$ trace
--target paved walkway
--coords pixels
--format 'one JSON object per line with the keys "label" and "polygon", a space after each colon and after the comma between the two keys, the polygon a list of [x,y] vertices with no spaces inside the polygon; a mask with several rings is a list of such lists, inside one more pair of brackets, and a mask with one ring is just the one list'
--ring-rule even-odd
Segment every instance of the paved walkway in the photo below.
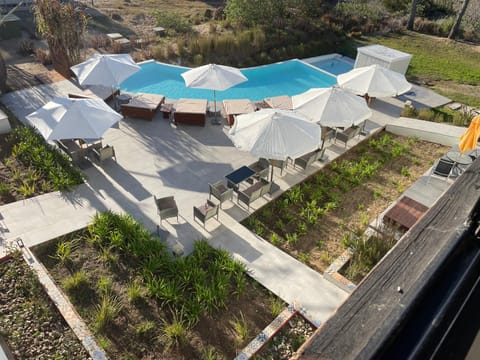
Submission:
{"label": "paved walkway", "polygon": [[[159,232],[171,245],[179,241],[184,247],[187,254],[191,251],[195,240],[205,237],[215,246],[227,249],[237,258],[245,263],[256,280],[289,303],[297,300],[305,307],[312,318],[318,323],[325,321],[346,298],[347,293],[325,280],[322,276],[247,230],[238,222],[249,215],[248,211],[234,203],[225,203],[220,215],[220,223],[210,219],[205,229],[193,219],[193,206],[203,204],[208,196],[208,183],[221,179],[229,172],[242,165],[252,163],[255,159],[248,154],[236,150],[226,136],[227,128],[207,124],[206,128],[183,126],[174,128],[158,114],[152,122],[129,119],[122,121],[118,129],[111,129],[105,134],[104,142],[115,146],[118,162],[110,161],[102,167],[92,166],[84,170],[88,182],[69,193],[51,193],[0,207],[1,251],[5,251],[15,238],[19,238],[30,247],[85,226],[96,212],[110,209],[131,214],[153,232],[157,230],[158,218],[152,195],[163,196],[174,194],[179,207],[180,220],[171,219],[163,222]],[[1,100],[20,120],[54,96],[63,96],[74,90],[72,82],[65,81],[54,84],[4,95]],[[376,100],[373,105],[374,115],[367,125],[367,129],[372,131],[397,121],[403,104],[396,98],[386,101]],[[298,171],[290,167],[282,177],[275,173],[275,182],[280,188],[274,197],[319,169],[323,165],[319,163],[305,171]],[[326,152],[331,160],[346,151],[343,145],[330,144]],[[263,205],[265,200],[257,200],[252,211]],[[348,144],[350,148],[358,139]]]}

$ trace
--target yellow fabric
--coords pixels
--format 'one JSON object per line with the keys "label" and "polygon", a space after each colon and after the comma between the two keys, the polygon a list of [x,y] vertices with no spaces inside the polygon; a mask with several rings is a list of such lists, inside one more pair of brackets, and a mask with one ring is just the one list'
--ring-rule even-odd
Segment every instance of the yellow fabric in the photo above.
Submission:
{"label": "yellow fabric", "polygon": [[460,138],[459,148],[461,152],[466,152],[464,151],[472,150],[477,148],[477,142],[480,136],[480,115],[473,118],[468,129]]}

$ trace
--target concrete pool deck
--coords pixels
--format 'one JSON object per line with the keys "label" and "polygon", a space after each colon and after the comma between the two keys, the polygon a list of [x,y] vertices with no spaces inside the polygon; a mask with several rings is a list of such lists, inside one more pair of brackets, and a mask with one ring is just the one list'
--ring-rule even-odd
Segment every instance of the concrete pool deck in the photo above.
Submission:
{"label": "concrete pool deck", "polygon": [[[214,246],[227,249],[238,259],[245,263],[257,281],[287,302],[297,301],[305,307],[310,317],[318,323],[325,321],[346,298],[349,294],[325,280],[322,276],[247,230],[238,222],[250,215],[246,209],[231,202],[225,202],[218,221],[211,219],[204,228],[193,220],[193,206],[203,204],[208,196],[208,183],[223,179],[226,174],[243,165],[249,164],[257,160],[248,154],[237,150],[226,136],[227,127],[211,125],[208,120],[206,128],[186,126],[173,127],[158,112],[152,122],[134,119],[123,119],[118,129],[111,129],[104,135],[104,144],[114,145],[118,160],[106,162],[103,167],[93,165],[83,171],[88,181],[69,193],[54,192],[0,207],[0,222],[1,228],[0,249],[3,253],[17,238],[21,238],[26,246],[30,247],[86,226],[97,211],[110,210],[129,213],[154,233],[159,222],[152,195],[161,196],[174,195],[179,207],[180,216],[178,223],[175,218],[164,221],[160,227],[160,234],[171,245],[180,242],[187,253],[191,252],[194,240],[205,238]],[[73,84],[67,80],[62,82],[3,95],[1,100],[20,120],[55,96],[63,96],[72,91]],[[399,99],[375,100],[372,106],[374,116],[367,122],[367,130],[374,131],[390,124],[400,124],[399,115],[403,104]],[[275,171],[275,183],[281,188],[273,196],[278,195],[322,167],[323,163],[318,163],[305,171],[298,171],[289,166],[282,177]],[[345,149],[341,144],[329,144],[326,153],[331,161],[360,140],[354,138]],[[255,201],[250,212],[262,206],[268,199]],[[437,126],[431,122],[432,129]]]}

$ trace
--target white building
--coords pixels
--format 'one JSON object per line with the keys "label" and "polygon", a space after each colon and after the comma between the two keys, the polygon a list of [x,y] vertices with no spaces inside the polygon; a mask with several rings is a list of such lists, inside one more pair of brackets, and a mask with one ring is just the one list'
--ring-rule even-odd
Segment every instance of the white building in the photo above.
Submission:
{"label": "white building", "polygon": [[380,45],[368,45],[370,46],[359,47],[357,50],[357,55],[354,68],[377,64],[384,67],[402,74],[405,74],[408,68],[412,55],[390,48]]}

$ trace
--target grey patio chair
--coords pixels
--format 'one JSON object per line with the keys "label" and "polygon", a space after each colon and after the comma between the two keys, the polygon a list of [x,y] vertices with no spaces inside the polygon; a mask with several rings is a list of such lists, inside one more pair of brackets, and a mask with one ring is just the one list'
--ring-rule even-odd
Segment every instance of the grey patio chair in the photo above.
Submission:
{"label": "grey patio chair", "polygon": [[268,160],[262,158],[260,159],[254,163],[248,166],[250,168],[256,172],[255,177],[258,178],[268,178],[269,172],[269,168],[270,164]]}
{"label": "grey patio chair", "polygon": [[432,168],[428,178],[427,183],[429,182],[432,175],[436,175],[443,178],[448,179],[452,174],[454,169],[455,163],[452,161],[448,159],[444,158],[440,158],[434,165]]}
{"label": "grey patio chair", "polygon": [[209,195],[209,199],[211,199],[212,194],[220,203],[220,209],[222,204],[222,203],[227,200],[232,200],[233,196],[233,188],[228,188],[228,187],[224,185],[223,181],[219,181],[212,184],[210,183],[208,184],[210,190]]}
{"label": "grey patio chair", "polygon": [[309,153],[306,154],[294,160],[294,167],[298,166],[305,170],[308,167],[318,160],[322,160],[323,156],[325,152],[325,148],[321,149],[318,149]]}
{"label": "grey patio chair", "polygon": [[106,145],[106,146],[99,148],[93,148],[91,149],[92,153],[94,156],[95,160],[96,160],[102,164],[104,161],[111,158],[116,160],[116,157],[114,147],[110,145]]}
{"label": "grey patio chair", "polygon": [[160,218],[160,223],[165,219],[176,217],[178,223],[178,210],[176,202],[173,196],[164,197],[162,198],[158,198],[154,196],[155,203],[157,208],[157,212]]}
{"label": "grey patio chair", "polygon": [[275,167],[279,168],[281,172],[281,175],[283,175],[283,170],[286,168],[287,164],[287,160],[270,160],[262,158],[259,160],[262,161],[274,166]]}
{"label": "grey patio chair", "polygon": [[212,202],[213,201],[207,200],[206,204],[198,207],[196,206],[193,207],[193,212],[194,220],[198,219],[202,222],[204,227],[205,227],[206,220],[207,221],[212,218],[216,216],[218,222],[219,210],[219,205]]}

